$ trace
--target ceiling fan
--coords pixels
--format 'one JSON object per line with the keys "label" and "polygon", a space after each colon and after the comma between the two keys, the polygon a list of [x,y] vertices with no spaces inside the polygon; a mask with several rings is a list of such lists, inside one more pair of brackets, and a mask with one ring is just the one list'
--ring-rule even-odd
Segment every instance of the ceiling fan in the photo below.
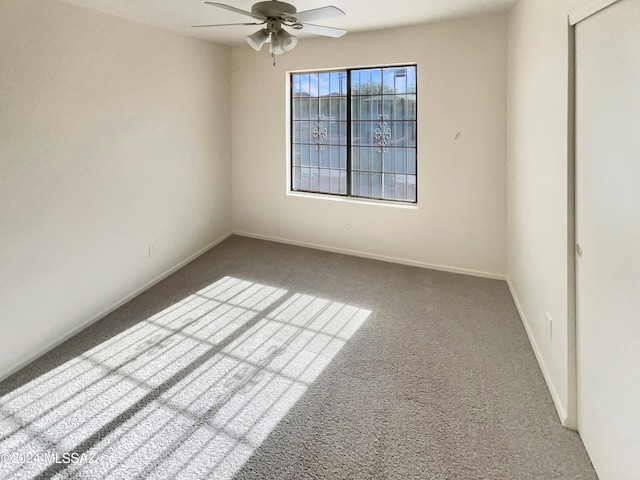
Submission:
{"label": "ceiling fan", "polygon": [[270,42],[270,52],[275,64],[275,56],[292,50],[296,45],[298,41],[297,37],[286,31],[283,27],[288,27],[292,29],[335,38],[341,37],[348,32],[346,30],[307,23],[313,21],[344,16],[344,12],[337,7],[329,6],[298,12],[293,5],[277,0],[271,0],[255,3],[251,8],[250,12],[235,7],[220,3],[205,1],[205,4],[245,15],[253,18],[256,22],[206,25],[193,25],[194,28],[245,25],[265,25],[265,27],[246,37],[247,43],[258,52],[266,42]]}

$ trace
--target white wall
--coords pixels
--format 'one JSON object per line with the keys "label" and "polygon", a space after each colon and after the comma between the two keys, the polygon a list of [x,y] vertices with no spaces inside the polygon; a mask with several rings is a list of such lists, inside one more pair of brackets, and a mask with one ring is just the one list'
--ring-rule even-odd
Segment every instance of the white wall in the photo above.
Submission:
{"label": "white wall", "polygon": [[[233,208],[234,230],[254,235],[396,259],[407,262],[500,276],[506,272],[506,17],[500,16],[365,33],[351,33],[338,40],[319,38],[301,40],[295,50],[277,58],[277,66],[273,67],[267,51],[255,52],[246,46],[234,48],[232,56],[233,102]],[[287,195],[287,90],[286,85],[287,71],[418,62],[418,208],[402,208]],[[342,223],[345,218],[351,218],[352,227],[346,230]]]}
{"label": "white wall", "polygon": [[[0,10],[0,378],[231,230],[231,175],[229,49],[51,0],[2,0]],[[148,243],[157,241],[158,255],[148,258]]]}
{"label": "white wall", "polygon": [[[571,262],[573,253],[570,249],[572,222],[570,200],[572,178],[570,174],[568,117],[569,111],[569,36],[568,15],[588,4],[590,0],[520,0],[509,16],[508,27],[509,58],[508,65],[508,273],[509,283],[563,424],[575,428],[575,373],[572,365],[575,357],[574,324],[572,317]],[[547,312],[553,321],[552,337],[549,332]]]}

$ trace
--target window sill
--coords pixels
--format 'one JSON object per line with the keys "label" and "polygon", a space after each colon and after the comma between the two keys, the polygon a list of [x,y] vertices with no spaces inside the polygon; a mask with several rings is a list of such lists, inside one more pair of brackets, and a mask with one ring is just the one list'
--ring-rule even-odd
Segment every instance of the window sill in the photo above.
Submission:
{"label": "window sill", "polygon": [[313,199],[353,204],[368,205],[375,206],[396,208],[408,210],[418,210],[418,203],[406,203],[371,199],[348,197],[326,194],[317,194],[305,192],[300,192],[288,190],[287,192],[287,196],[300,198]]}

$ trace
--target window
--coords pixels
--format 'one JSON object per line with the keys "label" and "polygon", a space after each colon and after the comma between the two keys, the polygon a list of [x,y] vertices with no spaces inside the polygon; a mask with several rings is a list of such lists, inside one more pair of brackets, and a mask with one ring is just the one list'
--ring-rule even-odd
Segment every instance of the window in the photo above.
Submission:
{"label": "window", "polygon": [[406,202],[417,202],[416,141],[417,132],[416,119],[416,65],[400,66],[307,73],[295,73],[291,75],[291,190],[297,191]]}

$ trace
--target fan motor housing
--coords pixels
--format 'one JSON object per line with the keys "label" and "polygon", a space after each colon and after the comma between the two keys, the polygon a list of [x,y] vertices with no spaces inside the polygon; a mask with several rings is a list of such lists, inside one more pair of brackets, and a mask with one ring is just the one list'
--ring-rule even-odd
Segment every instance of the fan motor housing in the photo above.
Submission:
{"label": "fan motor housing", "polygon": [[252,6],[251,11],[254,14],[263,16],[267,18],[275,18],[293,16],[297,11],[293,5],[283,2],[271,0],[257,3]]}

